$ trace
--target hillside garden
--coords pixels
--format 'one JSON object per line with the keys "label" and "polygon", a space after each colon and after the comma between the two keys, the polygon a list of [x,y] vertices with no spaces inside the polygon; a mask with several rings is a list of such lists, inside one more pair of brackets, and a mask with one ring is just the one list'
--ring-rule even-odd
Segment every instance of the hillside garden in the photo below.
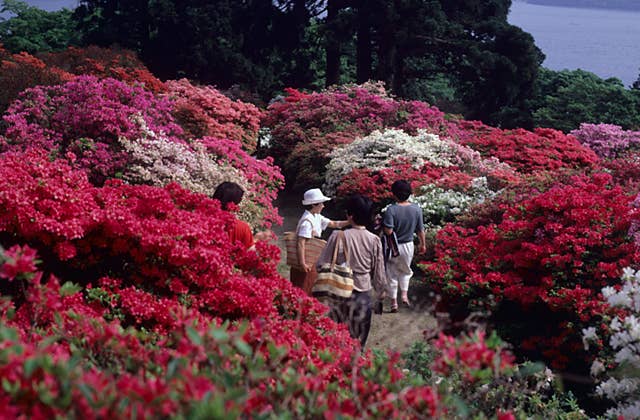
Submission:
{"label": "hillside garden", "polygon": [[[604,124],[585,124],[568,134],[550,128],[500,129],[445,113],[425,102],[401,100],[387,93],[383,84],[340,85],[312,93],[288,88],[285,95],[263,108],[230,97],[216,88],[183,79],[160,81],[127,51],[74,48],[37,57],[0,50],[0,106],[3,110],[0,140],[0,400],[5,418],[490,418],[505,419],[541,417],[580,419],[596,416],[632,418],[640,414],[638,365],[638,266],[640,262],[639,133]],[[437,294],[437,309],[461,320],[478,315],[482,321],[432,335],[402,355],[361,348],[345,328],[325,317],[326,307],[295,288],[277,270],[281,252],[273,241],[259,241],[251,251],[229,241],[223,228],[236,218],[210,197],[220,181],[235,181],[247,191],[237,215],[258,231],[283,223],[273,202],[285,187],[292,192],[319,186],[337,201],[355,192],[366,194],[382,209],[391,202],[389,187],[397,178],[410,180],[428,230],[428,253],[415,259],[420,275],[413,280]],[[572,395],[569,379],[579,377],[585,384]]]}

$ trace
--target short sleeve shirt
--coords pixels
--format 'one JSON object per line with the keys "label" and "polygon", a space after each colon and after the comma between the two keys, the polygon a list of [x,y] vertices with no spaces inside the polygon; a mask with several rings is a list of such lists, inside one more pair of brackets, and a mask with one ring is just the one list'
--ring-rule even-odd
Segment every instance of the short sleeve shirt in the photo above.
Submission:
{"label": "short sleeve shirt", "polygon": [[306,210],[303,214],[301,218],[298,223],[297,231],[297,235],[304,238],[320,237],[322,232],[327,228],[331,220],[325,217],[320,214],[314,214]]}
{"label": "short sleeve shirt", "polygon": [[385,227],[393,229],[399,243],[407,243],[413,241],[413,235],[424,230],[421,208],[416,204],[412,203],[405,206],[403,206],[396,204],[391,205],[385,212],[383,223]]}
{"label": "short sleeve shirt", "polygon": [[231,230],[228,232],[231,242],[240,241],[247,249],[253,245],[253,237],[252,233],[251,228],[247,223],[241,220],[236,220]]}

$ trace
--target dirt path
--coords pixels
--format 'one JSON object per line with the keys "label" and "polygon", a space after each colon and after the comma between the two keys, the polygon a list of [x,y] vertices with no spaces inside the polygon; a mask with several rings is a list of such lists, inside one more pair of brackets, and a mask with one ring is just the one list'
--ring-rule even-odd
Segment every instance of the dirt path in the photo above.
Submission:
{"label": "dirt path", "polygon": [[[430,300],[426,292],[419,287],[410,285],[409,294],[412,305],[411,308],[401,307],[397,313],[389,313],[387,305],[383,314],[379,315],[373,315],[371,331],[367,343],[367,348],[404,352],[415,342],[423,339],[425,330],[433,330],[436,326],[436,320],[428,312],[430,305]],[[286,194],[281,194],[275,204],[284,220],[283,225],[274,227],[273,231],[278,237],[278,244],[284,254],[284,242],[282,238],[284,232],[294,230],[298,220],[303,211],[300,201],[300,197]],[[286,279],[289,275],[287,266],[281,262],[278,269]]]}

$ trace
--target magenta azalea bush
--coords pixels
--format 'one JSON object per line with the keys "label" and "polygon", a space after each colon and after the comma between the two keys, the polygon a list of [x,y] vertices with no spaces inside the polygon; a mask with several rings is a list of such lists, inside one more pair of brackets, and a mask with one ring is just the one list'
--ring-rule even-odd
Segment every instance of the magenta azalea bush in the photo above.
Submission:
{"label": "magenta azalea bush", "polygon": [[143,130],[140,120],[151,130],[164,133],[177,142],[182,130],[171,115],[172,105],[167,99],[159,99],[141,87],[132,86],[114,79],[98,79],[93,76],[80,76],[62,85],[37,87],[25,90],[9,108],[3,118],[7,126],[5,150],[15,151],[35,147],[46,149],[54,156],[64,157],[71,153],[79,166],[88,170],[90,180],[98,185],[117,175],[127,163],[127,156],[118,143],[119,138],[135,139],[141,135]]}

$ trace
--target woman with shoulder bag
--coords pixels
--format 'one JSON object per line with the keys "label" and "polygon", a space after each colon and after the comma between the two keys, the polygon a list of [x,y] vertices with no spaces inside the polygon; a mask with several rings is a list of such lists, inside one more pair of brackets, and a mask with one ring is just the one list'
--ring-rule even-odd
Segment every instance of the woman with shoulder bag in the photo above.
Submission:
{"label": "woman with shoulder bag", "polygon": [[[348,261],[345,261],[345,250],[338,248],[338,256],[336,260],[338,264],[348,263],[353,275],[353,290],[351,296],[345,301],[330,308],[329,316],[337,322],[348,324],[350,335],[354,338],[359,340],[362,348],[365,346],[371,325],[372,311],[372,299],[381,299],[388,287],[380,238],[366,229],[371,220],[372,202],[367,197],[357,194],[350,197],[346,202],[347,219],[352,227],[343,232],[344,245],[347,249]],[[339,245],[339,232],[333,232],[318,260],[317,268],[332,262],[335,247]]]}
{"label": "woman with shoulder bag", "polygon": [[306,247],[308,242],[313,238],[319,238],[326,228],[342,228],[349,225],[348,220],[335,221],[321,215],[325,202],[332,199],[323,195],[320,189],[316,188],[305,191],[302,202],[305,210],[297,225],[296,232],[296,243],[297,255],[299,266],[291,266],[290,279],[293,285],[298,287],[305,291],[308,295],[311,295],[311,291],[317,275],[315,268],[315,261],[306,261]]}

